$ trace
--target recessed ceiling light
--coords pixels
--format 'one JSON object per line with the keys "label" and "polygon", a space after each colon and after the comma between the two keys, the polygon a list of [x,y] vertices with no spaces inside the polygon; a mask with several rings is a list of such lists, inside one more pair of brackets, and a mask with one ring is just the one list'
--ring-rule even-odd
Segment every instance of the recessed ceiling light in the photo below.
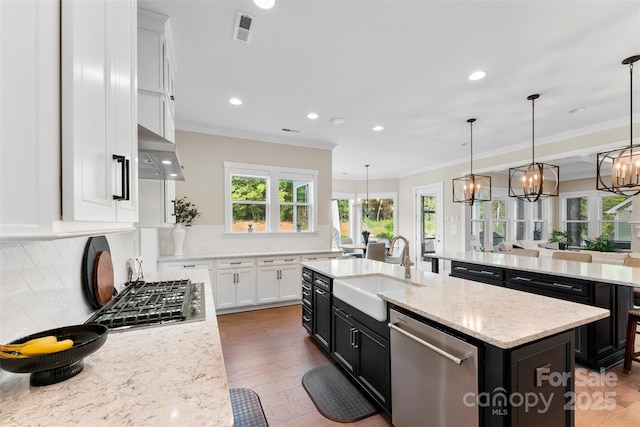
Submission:
{"label": "recessed ceiling light", "polygon": [[164,160],[163,159],[162,164],[169,165],[173,163],[169,160]]}
{"label": "recessed ceiling light", "polygon": [[486,76],[486,72],[479,70],[474,72],[468,77],[468,79],[474,81],[479,80],[485,77]]}
{"label": "recessed ceiling light", "polygon": [[339,117],[335,117],[330,119],[330,123],[338,125],[341,124],[342,124],[346,121],[344,119]]}
{"label": "recessed ceiling light", "polygon": [[238,98],[231,98],[230,100],[229,98],[229,103],[233,105],[241,105],[242,103],[242,101]]}
{"label": "recessed ceiling light", "polygon": [[168,175],[172,177],[177,177],[177,174],[176,173],[172,173]]}
{"label": "recessed ceiling light", "polygon": [[318,114],[314,113],[310,113],[306,116],[310,119],[314,120],[318,118],[319,117]]}
{"label": "recessed ceiling light", "polygon": [[584,107],[580,107],[573,109],[568,112],[571,114],[581,112],[586,110],[586,108]]}
{"label": "recessed ceiling light", "polygon": [[373,130],[377,132],[381,131],[385,128],[382,126],[378,125],[374,127],[373,126]]}
{"label": "recessed ceiling light", "polygon": [[275,4],[275,0],[253,0],[254,4],[260,8],[265,9],[271,9]]}

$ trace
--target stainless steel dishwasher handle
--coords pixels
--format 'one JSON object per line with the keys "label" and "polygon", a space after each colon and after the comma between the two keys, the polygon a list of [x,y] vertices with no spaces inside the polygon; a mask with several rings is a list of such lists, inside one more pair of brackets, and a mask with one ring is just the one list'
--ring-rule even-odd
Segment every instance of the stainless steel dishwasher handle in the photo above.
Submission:
{"label": "stainless steel dishwasher handle", "polygon": [[433,345],[398,327],[394,324],[388,322],[388,327],[400,333],[424,346],[448,359],[461,366],[464,364],[466,357],[462,359],[455,356]]}

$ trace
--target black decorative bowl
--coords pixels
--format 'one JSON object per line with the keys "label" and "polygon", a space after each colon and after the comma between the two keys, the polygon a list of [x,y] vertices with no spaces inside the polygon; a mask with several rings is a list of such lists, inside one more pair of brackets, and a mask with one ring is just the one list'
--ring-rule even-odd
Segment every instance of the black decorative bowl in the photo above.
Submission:
{"label": "black decorative bowl", "polygon": [[71,339],[74,343],[73,347],[59,352],[24,358],[5,358],[0,355],[0,368],[7,371],[17,373],[30,373],[30,385],[35,386],[41,386],[54,384],[75,376],[83,370],[84,366],[83,358],[99,349],[107,339],[108,327],[98,324],[83,324],[58,328],[36,333],[13,341],[9,344],[19,344],[33,339],[51,335],[56,336],[58,340]]}

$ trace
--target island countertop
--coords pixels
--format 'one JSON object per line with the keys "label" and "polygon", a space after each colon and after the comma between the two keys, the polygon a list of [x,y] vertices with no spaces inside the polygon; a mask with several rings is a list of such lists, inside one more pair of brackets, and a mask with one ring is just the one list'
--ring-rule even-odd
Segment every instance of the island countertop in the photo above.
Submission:
{"label": "island countertop", "polygon": [[111,331],[104,345],[94,353],[86,357],[84,370],[76,376],[56,384],[40,387],[29,386],[29,374],[17,374],[2,372],[0,383],[0,415],[3,425],[84,425],[98,426],[145,425],[188,425],[233,426],[233,417],[221,344],[208,270],[192,270],[187,272],[161,273],[148,278],[152,280],[188,279],[205,283],[206,320],[119,331]]}
{"label": "island countertop", "polygon": [[466,252],[450,252],[430,254],[434,258],[458,261],[481,265],[502,267],[509,269],[548,274],[570,278],[579,279],[624,286],[640,287],[640,268],[635,268],[612,264],[600,263],[589,263],[513,255],[506,253],[470,251]]}
{"label": "island countertop", "polygon": [[500,348],[507,349],[515,347],[608,317],[609,311],[601,308],[528,293],[433,273],[411,268],[411,279],[404,279],[404,270],[401,266],[363,259],[344,259],[328,261],[306,262],[302,265],[330,277],[343,279],[377,274],[406,280],[414,286],[405,290],[381,292],[378,295],[389,303],[402,307],[428,319]]}

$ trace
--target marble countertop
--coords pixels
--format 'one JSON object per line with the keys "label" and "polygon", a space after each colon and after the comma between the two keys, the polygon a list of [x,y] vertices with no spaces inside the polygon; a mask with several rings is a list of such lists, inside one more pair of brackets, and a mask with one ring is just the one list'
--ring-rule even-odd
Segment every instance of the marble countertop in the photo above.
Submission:
{"label": "marble countertop", "polygon": [[365,259],[344,259],[328,261],[305,262],[301,264],[333,278],[363,277],[368,275],[379,274],[406,280],[414,286],[405,290],[381,292],[377,295],[388,302],[404,308],[426,318],[503,349],[508,349],[608,317],[610,312],[604,309],[481,283],[415,269],[411,268],[412,278],[404,279],[404,267]]}
{"label": "marble countertop", "polygon": [[29,386],[29,374],[4,373],[0,386],[0,415],[2,425],[36,425],[147,426],[188,425],[233,426],[233,416],[211,285],[207,269],[149,275],[148,280],[161,280],[185,278],[205,283],[206,320],[145,328],[110,332],[104,346],[85,358],[85,369],[75,377],[50,386],[34,387]]}
{"label": "marble countertop", "polygon": [[182,261],[195,260],[218,259],[234,258],[255,257],[267,257],[291,255],[329,254],[342,254],[343,251],[339,249],[320,249],[316,250],[294,250],[270,252],[254,252],[232,253],[212,253],[188,254],[180,256],[168,255],[160,255],[158,258],[158,262],[167,261]]}
{"label": "marble countertop", "polygon": [[640,268],[636,268],[619,265],[602,263],[588,263],[522,256],[502,253],[469,251],[469,252],[438,253],[430,256],[446,260],[453,260],[491,266],[501,267],[537,273],[546,273],[571,278],[580,279],[625,286],[640,287]]}

